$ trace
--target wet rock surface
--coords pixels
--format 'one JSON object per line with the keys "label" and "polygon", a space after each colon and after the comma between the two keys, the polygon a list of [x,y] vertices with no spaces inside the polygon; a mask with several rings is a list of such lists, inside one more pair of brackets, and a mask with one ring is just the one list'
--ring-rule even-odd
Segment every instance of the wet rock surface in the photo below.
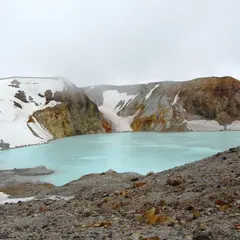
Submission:
{"label": "wet rock surface", "polygon": [[[142,239],[179,240],[220,240],[240,239],[240,148],[234,148],[227,151],[199,161],[158,173],[150,173],[144,176],[134,173],[125,173],[119,174],[112,170],[101,174],[91,174],[84,176],[77,180],[60,187],[48,185],[29,183],[18,183],[11,192],[12,197],[22,197],[35,195],[39,197],[53,195],[70,196],[74,194],[75,198],[68,200],[53,200],[49,199],[20,202],[16,204],[6,204],[0,206],[0,239],[115,239],[138,240]],[[10,190],[13,186],[5,186],[5,190],[10,195]]]}

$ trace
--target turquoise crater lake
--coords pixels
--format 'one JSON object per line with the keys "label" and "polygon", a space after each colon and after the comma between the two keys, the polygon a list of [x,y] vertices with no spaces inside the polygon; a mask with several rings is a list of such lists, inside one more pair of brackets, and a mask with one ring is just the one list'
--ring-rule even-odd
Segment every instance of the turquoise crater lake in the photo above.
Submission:
{"label": "turquoise crater lake", "polygon": [[[155,133],[143,132],[139,133],[118,133],[90,135],[84,135],[56,140],[47,144],[9,150],[0,152],[0,169],[24,168],[42,165],[57,172],[47,176],[31,177],[29,178],[49,182],[59,186],[76,179],[86,174],[103,172],[109,169],[113,169],[118,172],[123,172],[130,171],[145,174],[150,171],[157,172],[207,157],[230,148],[240,145],[240,132],[209,132],[201,133],[197,132],[183,133]],[[30,179],[26,177],[23,179]]]}

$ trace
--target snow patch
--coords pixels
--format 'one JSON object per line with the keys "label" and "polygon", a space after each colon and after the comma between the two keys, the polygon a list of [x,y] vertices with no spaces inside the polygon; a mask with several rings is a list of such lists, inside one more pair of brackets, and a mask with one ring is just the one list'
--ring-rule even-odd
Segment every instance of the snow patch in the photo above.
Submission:
{"label": "snow patch", "polygon": [[[135,95],[129,95],[126,93],[125,92],[121,93],[116,90],[107,90],[103,92],[103,102],[102,107],[103,105],[105,109],[106,108],[115,112],[117,112],[121,110],[127,103],[129,100],[137,96]],[[116,108],[117,104],[121,101],[125,102],[120,106]]]}
{"label": "snow patch", "polygon": [[6,203],[16,203],[20,201],[23,202],[29,201],[34,199],[34,197],[20,198],[9,198],[9,195],[6,194],[2,192],[0,192],[0,205],[2,205]]}
{"label": "snow patch", "polygon": [[213,120],[193,120],[189,121],[185,120],[184,122],[188,123],[187,124],[187,128],[190,130],[198,132],[216,131],[219,131],[224,130],[224,126],[219,125],[219,123],[217,121]]}
{"label": "snow patch", "polygon": [[[117,113],[118,112],[130,103],[138,94],[133,95],[129,95],[125,92],[121,93],[116,90],[108,90],[103,92],[103,103],[102,105],[98,107],[99,111],[103,114],[106,119],[110,120],[116,132],[126,132],[133,131],[131,127],[131,124],[134,118],[134,116],[130,116],[126,117],[118,116]],[[119,102],[121,101],[123,102],[120,106]]]}
{"label": "snow patch", "polygon": [[173,102],[171,104],[172,106],[176,104],[178,99],[179,99],[179,96],[180,90],[174,98]]}
{"label": "snow patch", "polygon": [[[0,192],[0,205],[2,205],[6,203],[18,203],[19,201],[24,202],[30,201],[33,200],[41,200],[34,197],[18,198],[8,198],[11,196],[4,193],[5,192]],[[74,198],[74,196],[58,196],[52,195],[54,196],[50,196],[43,198],[43,199],[58,200],[70,200]]]}
{"label": "snow patch", "polygon": [[33,118],[35,122],[33,123],[28,123],[28,125],[32,130],[35,133],[42,139],[44,139],[48,141],[52,139],[53,139],[53,135],[48,131],[46,131],[46,128],[45,128],[40,124],[37,122],[35,118]]}
{"label": "snow patch", "polygon": [[226,126],[226,129],[229,130],[236,131],[240,131],[240,121],[237,120],[235,121],[229,125]]}
{"label": "snow patch", "polygon": [[155,89],[160,85],[158,83],[154,88],[150,90],[148,94],[145,96],[145,101],[149,100],[148,99],[152,94]]}
{"label": "snow patch", "polygon": [[57,200],[67,200],[67,201],[72,199],[75,197],[73,196],[58,196],[52,195],[54,196],[49,196],[43,199]]}
{"label": "snow patch", "polygon": [[126,132],[133,131],[131,127],[130,126],[133,120],[134,116],[122,117],[117,115],[117,113],[112,110],[105,107],[106,106],[101,106],[97,108],[99,109],[99,111],[103,114],[105,118],[111,121],[115,130],[115,131],[120,132]]}

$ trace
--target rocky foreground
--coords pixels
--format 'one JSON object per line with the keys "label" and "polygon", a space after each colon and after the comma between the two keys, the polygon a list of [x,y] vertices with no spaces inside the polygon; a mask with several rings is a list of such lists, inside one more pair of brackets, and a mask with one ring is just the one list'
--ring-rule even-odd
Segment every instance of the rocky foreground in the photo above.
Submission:
{"label": "rocky foreground", "polygon": [[[50,184],[16,183],[6,186],[0,187],[0,191],[15,197],[26,197],[36,195],[36,199],[28,202],[19,202],[15,204],[0,205],[0,239],[82,239],[149,240],[233,240],[240,239],[240,146],[199,161],[159,173],[150,173],[145,176],[134,173],[125,173],[121,174],[111,171],[105,173],[87,175],[62,187],[56,187]],[[76,196],[72,199],[66,200],[54,200],[41,198],[52,195],[69,196]]]}

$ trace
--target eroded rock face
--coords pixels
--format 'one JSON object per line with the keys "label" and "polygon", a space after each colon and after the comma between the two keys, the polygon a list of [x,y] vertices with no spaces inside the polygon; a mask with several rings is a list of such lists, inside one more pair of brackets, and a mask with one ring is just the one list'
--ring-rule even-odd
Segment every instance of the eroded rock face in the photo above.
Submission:
{"label": "eroded rock face", "polygon": [[[43,110],[38,111],[33,114],[34,118],[41,124],[50,131],[55,138],[62,138],[62,137],[78,135],[94,133],[100,133],[105,132],[104,127],[102,126],[100,114],[98,110],[96,105],[92,102],[88,98],[84,93],[78,92],[57,92],[50,98],[53,100],[60,103],[55,106],[47,108]],[[47,95],[50,96],[50,91]]]}
{"label": "eroded rock face", "polygon": [[183,88],[179,94],[179,98],[183,100],[183,106],[186,111],[191,114],[200,116],[205,119],[212,120],[216,120],[220,125],[229,124],[235,120],[240,120],[240,82],[234,78],[228,77],[223,77],[221,78],[212,78],[198,79],[194,81],[183,84],[182,88]]}
{"label": "eroded rock face", "polygon": [[159,83],[157,88],[152,93],[150,97],[145,101],[146,95],[145,93],[141,93],[129,104],[118,113],[121,116],[130,116],[139,111],[132,123],[131,126],[134,131],[190,131],[187,127],[186,121],[197,120],[213,120],[220,125],[225,126],[237,120],[240,120],[240,82],[234,78],[228,77],[224,77],[222,78],[205,78],[192,80],[192,81],[176,83],[172,82],[167,82]]}
{"label": "eroded rock face", "polygon": [[[159,131],[163,132],[174,131],[203,131],[236,130],[240,129],[240,81],[231,77],[210,77],[206,78],[201,78],[183,82],[158,82],[145,84],[120,86],[99,86],[86,88],[85,91],[89,98],[100,107],[112,99],[104,99],[104,93],[114,90],[118,92],[120,97],[118,104],[111,110],[114,111],[118,108],[121,109],[116,113],[121,117],[133,117],[131,128],[135,131]],[[127,100],[120,98],[122,93],[128,96],[134,97],[127,97]],[[234,123],[234,127],[228,127]]]}

